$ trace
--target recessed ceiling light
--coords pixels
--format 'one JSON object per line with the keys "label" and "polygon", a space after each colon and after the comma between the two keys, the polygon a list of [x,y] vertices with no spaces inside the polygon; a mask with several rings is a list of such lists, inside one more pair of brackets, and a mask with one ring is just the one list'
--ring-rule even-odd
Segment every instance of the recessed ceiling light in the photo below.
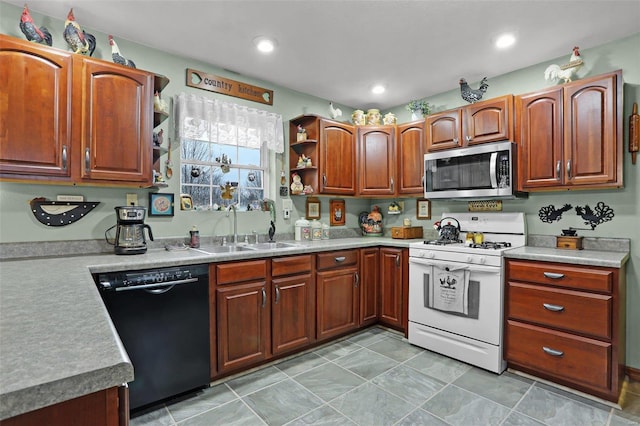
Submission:
{"label": "recessed ceiling light", "polygon": [[256,37],[253,41],[259,51],[263,53],[270,53],[275,49],[277,42],[273,39],[272,39],[262,36],[258,36],[260,37]]}
{"label": "recessed ceiling light", "polygon": [[372,86],[371,92],[374,94],[380,94],[384,93],[386,89],[384,85],[380,84],[379,84]]}
{"label": "recessed ceiling light", "polygon": [[514,44],[516,40],[515,36],[511,33],[506,33],[502,35],[501,35],[497,38],[495,42],[495,46],[500,49],[504,49],[509,47],[513,45]]}

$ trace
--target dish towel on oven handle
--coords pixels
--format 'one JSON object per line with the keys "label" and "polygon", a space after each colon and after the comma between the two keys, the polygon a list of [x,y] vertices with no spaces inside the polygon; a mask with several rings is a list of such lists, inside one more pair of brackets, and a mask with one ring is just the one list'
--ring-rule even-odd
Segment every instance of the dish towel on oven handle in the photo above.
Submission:
{"label": "dish towel on oven handle", "polygon": [[451,266],[445,267],[434,266],[434,271],[433,275],[430,295],[431,307],[438,310],[458,313],[467,315],[469,304],[468,298],[469,272],[465,264],[455,269]]}

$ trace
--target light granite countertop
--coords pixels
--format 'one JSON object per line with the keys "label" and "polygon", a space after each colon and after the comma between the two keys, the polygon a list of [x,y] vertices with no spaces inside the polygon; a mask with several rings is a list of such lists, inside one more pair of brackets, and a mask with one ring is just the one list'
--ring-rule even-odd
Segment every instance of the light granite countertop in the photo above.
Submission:
{"label": "light granite countertop", "polygon": [[140,255],[122,256],[111,254],[55,257],[0,261],[0,420],[97,391],[117,386],[134,378],[133,367],[104,306],[91,274],[96,273],[227,261],[376,246],[408,247],[410,243],[422,240],[402,240],[380,237],[376,238],[348,238],[307,242],[295,242],[299,247],[273,250],[247,251],[212,255],[193,250],[173,251],[154,249]]}

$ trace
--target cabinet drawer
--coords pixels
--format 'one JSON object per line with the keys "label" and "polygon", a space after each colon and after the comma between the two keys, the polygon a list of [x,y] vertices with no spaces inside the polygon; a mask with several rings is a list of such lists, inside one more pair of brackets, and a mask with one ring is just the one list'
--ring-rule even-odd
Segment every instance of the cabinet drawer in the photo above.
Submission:
{"label": "cabinet drawer", "polygon": [[317,269],[320,270],[328,269],[346,266],[355,265],[357,264],[358,254],[357,250],[344,250],[342,251],[336,251],[328,253],[321,253],[317,254]]}
{"label": "cabinet drawer", "polygon": [[224,264],[216,265],[216,280],[218,285],[224,284],[235,283],[251,280],[260,279],[265,279],[267,275],[267,260],[257,260],[255,261],[250,261]]}
{"label": "cabinet drawer", "polygon": [[282,258],[278,258],[272,259],[272,277],[308,272],[311,272],[311,255],[302,255],[300,256],[293,256]]}
{"label": "cabinet drawer", "polygon": [[507,324],[507,334],[505,355],[508,362],[517,364],[592,388],[607,389],[611,387],[611,365],[612,344],[569,334],[509,320]]}
{"label": "cabinet drawer", "polygon": [[612,327],[611,320],[612,296],[526,284],[509,282],[508,286],[507,317],[555,327],[569,331],[586,334],[605,339],[611,339]]}
{"label": "cabinet drawer", "polygon": [[507,276],[510,281],[517,280],[572,288],[604,292],[612,292],[613,271],[602,268],[583,267],[564,264],[560,264],[541,262],[532,262],[512,260],[508,260],[507,267]]}

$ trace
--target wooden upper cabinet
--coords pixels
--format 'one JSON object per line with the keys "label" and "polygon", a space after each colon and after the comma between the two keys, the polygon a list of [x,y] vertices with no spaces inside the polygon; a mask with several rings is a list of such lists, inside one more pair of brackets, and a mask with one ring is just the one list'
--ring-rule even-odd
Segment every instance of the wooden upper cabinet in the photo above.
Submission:
{"label": "wooden upper cabinet", "polygon": [[147,72],[137,70],[88,58],[77,58],[81,79],[76,79],[76,92],[84,94],[74,116],[81,121],[80,148],[84,160],[81,165],[81,179],[124,181],[133,182],[150,183],[152,150],[151,133],[153,118],[152,101],[153,75]]}
{"label": "wooden upper cabinet", "polygon": [[359,174],[358,179],[358,194],[363,196],[384,195],[394,195],[396,190],[395,184],[396,172],[395,126],[363,126],[357,128],[358,161],[357,161]]}
{"label": "wooden upper cabinet", "polygon": [[527,191],[558,189],[566,189],[623,187],[622,166],[622,139],[621,70],[607,74],[580,80],[564,85],[516,97],[517,132],[516,139],[519,145],[518,159],[519,189]]}
{"label": "wooden upper cabinet", "polygon": [[462,135],[464,139],[463,145],[471,145],[497,141],[514,140],[513,127],[513,95],[508,95],[473,104],[463,108]]}
{"label": "wooden upper cabinet", "polygon": [[71,130],[70,111],[72,83],[72,54],[44,47],[38,44],[21,41],[0,34],[0,176],[8,178],[18,178],[25,175],[40,179],[69,180],[71,175],[72,134]]}
{"label": "wooden upper cabinet", "polygon": [[104,61],[70,53],[0,34],[0,177],[23,182],[48,182],[90,184],[94,183],[144,187],[152,184],[153,74]]}
{"label": "wooden upper cabinet", "polygon": [[426,141],[427,151],[435,151],[461,147],[461,140],[460,135],[461,129],[462,113],[461,109],[457,109],[426,116]]}
{"label": "wooden upper cabinet", "polygon": [[518,144],[518,167],[519,189],[524,190],[556,186],[561,182],[562,176],[561,171],[563,159],[563,114],[562,89],[557,87],[552,89],[516,97],[516,112],[517,116],[516,137]]}
{"label": "wooden upper cabinet", "polygon": [[427,151],[437,151],[445,149],[458,148],[483,143],[508,140],[513,140],[513,94],[503,96],[479,102],[453,110],[438,113],[426,117],[426,139]]}
{"label": "wooden upper cabinet", "polygon": [[567,185],[611,184],[617,187],[622,186],[622,143],[621,116],[622,112],[621,99],[621,71],[585,81],[579,81],[565,87],[564,105],[565,119],[564,123],[565,175]]}
{"label": "wooden upper cabinet", "polygon": [[396,182],[397,194],[424,194],[423,180],[424,172],[425,136],[425,120],[407,123],[397,126],[396,138],[397,168],[397,178]]}
{"label": "wooden upper cabinet", "polygon": [[319,143],[320,157],[319,168],[321,179],[319,192],[323,194],[348,195],[355,195],[356,191],[356,151],[354,126],[345,123],[324,119],[320,119],[320,138]]}

